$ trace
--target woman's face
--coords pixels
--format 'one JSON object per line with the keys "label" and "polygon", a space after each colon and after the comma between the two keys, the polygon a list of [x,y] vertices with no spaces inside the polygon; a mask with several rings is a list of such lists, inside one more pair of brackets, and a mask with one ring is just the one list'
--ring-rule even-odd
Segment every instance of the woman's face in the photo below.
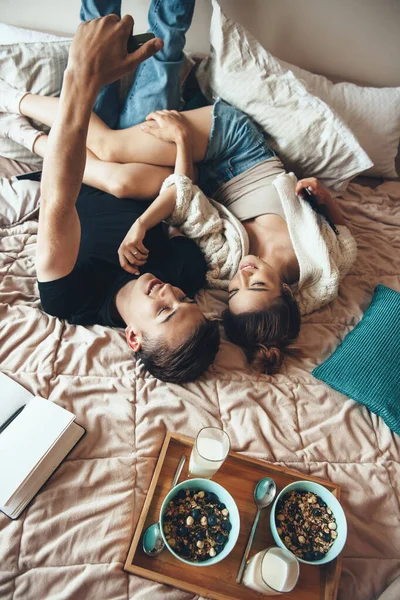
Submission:
{"label": "woman's face", "polygon": [[229,309],[236,314],[244,312],[252,312],[268,309],[281,294],[282,290],[282,282],[278,272],[266,262],[255,256],[251,255],[247,255],[240,262],[238,271],[229,284]]}

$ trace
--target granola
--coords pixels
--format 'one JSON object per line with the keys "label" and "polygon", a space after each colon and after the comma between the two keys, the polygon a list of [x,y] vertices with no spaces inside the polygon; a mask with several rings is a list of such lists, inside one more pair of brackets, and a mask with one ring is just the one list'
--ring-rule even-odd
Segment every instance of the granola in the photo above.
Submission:
{"label": "granola", "polygon": [[277,506],[275,520],[277,531],[285,546],[298,557],[308,561],[316,561],[322,559],[329,550],[337,537],[337,523],[331,509],[318,495],[305,491],[290,491],[282,497]]}
{"label": "granola", "polygon": [[215,493],[202,490],[180,490],[176,496],[170,501],[164,515],[163,528],[168,545],[181,557],[193,562],[203,562],[219,554],[223,549],[228,539],[232,527],[229,517],[229,512],[225,504],[221,503]]}

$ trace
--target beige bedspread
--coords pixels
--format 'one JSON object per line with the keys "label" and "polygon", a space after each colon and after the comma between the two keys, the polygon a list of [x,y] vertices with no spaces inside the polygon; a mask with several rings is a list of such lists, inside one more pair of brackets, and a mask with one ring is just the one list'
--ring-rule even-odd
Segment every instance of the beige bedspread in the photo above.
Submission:
{"label": "beige bedspread", "polygon": [[[0,513],[0,598],[10,600],[121,600],[194,599],[193,595],[127,575],[122,568],[166,430],[194,436],[202,425],[221,425],[230,435],[233,450],[335,481],[342,486],[342,502],[349,522],[348,540],[343,552],[343,569],[339,594],[340,600],[375,600],[400,573],[400,439],[388,429],[382,420],[352,400],[340,395],[312,377],[312,368],[331,353],[368,307],[376,283],[382,283],[400,291],[400,183],[386,182],[375,189],[351,184],[341,203],[358,243],[359,258],[342,285],[337,302],[304,319],[300,339],[306,358],[289,360],[279,375],[258,377],[246,367],[240,350],[224,340],[214,367],[198,382],[181,387],[156,381],[135,360],[125,344],[123,332],[98,326],[86,327],[69,325],[41,312],[35,276],[34,259],[37,224],[34,220],[0,231],[0,369],[36,394],[49,398],[74,412],[88,432],[19,519],[13,522]],[[219,302],[206,295],[209,307]]]}

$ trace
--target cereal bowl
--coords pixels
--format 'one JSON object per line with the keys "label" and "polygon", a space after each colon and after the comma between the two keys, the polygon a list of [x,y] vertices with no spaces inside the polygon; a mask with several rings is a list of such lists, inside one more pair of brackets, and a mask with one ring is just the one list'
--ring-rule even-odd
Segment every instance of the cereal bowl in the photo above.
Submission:
{"label": "cereal bowl", "polygon": [[[270,525],[273,537],[278,546],[289,549],[296,557],[301,562],[313,565],[321,565],[329,562],[336,558],[342,550],[345,544],[347,536],[347,524],[344,512],[338,500],[328,489],[321,485],[310,481],[297,481],[283,488],[276,498],[271,510],[270,519]],[[327,530],[333,528],[337,536],[330,548],[323,557],[317,560],[307,560],[299,556],[285,544],[277,530],[276,519],[278,512],[277,508],[279,503],[286,494],[294,491],[303,492],[309,492],[314,496],[318,496],[326,506],[322,508],[318,507],[311,509],[319,512],[323,517],[328,508],[332,511],[330,519],[332,524],[330,528],[326,525]],[[282,527],[284,528],[286,523],[286,519],[282,519]],[[292,536],[299,540],[300,536]],[[306,510],[308,510],[308,506],[305,502]],[[291,517],[288,514],[288,521]],[[332,535],[326,533],[324,535]]]}
{"label": "cereal bowl", "polygon": [[[210,566],[219,562],[225,558],[233,549],[237,541],[240,528],[240,520],[238,508],[234,500],[228,491],[219,484],[210,480],[200,478],[196,478],[181,482],[171,490],[165,498],[161,507],[159,521],[161,534],[166,547],[177,559],[187,564],[197,567],[203,567]],[[186,558],[177,553],[169,543],[164,530],[166,524],[172,520],[166,521],[166,514],[170,507],[170,502],[177,498],[179,494],[188,490],[203,491],[206,495],[211,493],[216,495],[220,504],[224,504],[229,513],[229,519],[231,526],[228,538],[221,552],[201,562],[197,562]]]}

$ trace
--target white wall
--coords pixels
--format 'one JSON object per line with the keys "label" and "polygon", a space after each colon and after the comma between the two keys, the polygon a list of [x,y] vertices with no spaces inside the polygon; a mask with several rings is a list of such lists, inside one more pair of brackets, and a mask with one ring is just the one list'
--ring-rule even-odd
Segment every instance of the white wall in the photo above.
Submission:
{"label": "white wall", "polygon": [[[242,24],[276,56],[310,70],[330,76],[366,84],[382,86],[400,85],[400,0],[220,0],[225,12],[232,18]],[[62,34],[73,34],[79,23],[79,12],[80,0],[0,0],[0,21],[13,25]],[[188,35],[187,50],[208,52],[208,32],[211,13],[210,0],[197,0],[194,22]],[[123,0],[123,12],[130,12],[135,17],[137,33],[147,29],[147,10],[151,0]]]}

